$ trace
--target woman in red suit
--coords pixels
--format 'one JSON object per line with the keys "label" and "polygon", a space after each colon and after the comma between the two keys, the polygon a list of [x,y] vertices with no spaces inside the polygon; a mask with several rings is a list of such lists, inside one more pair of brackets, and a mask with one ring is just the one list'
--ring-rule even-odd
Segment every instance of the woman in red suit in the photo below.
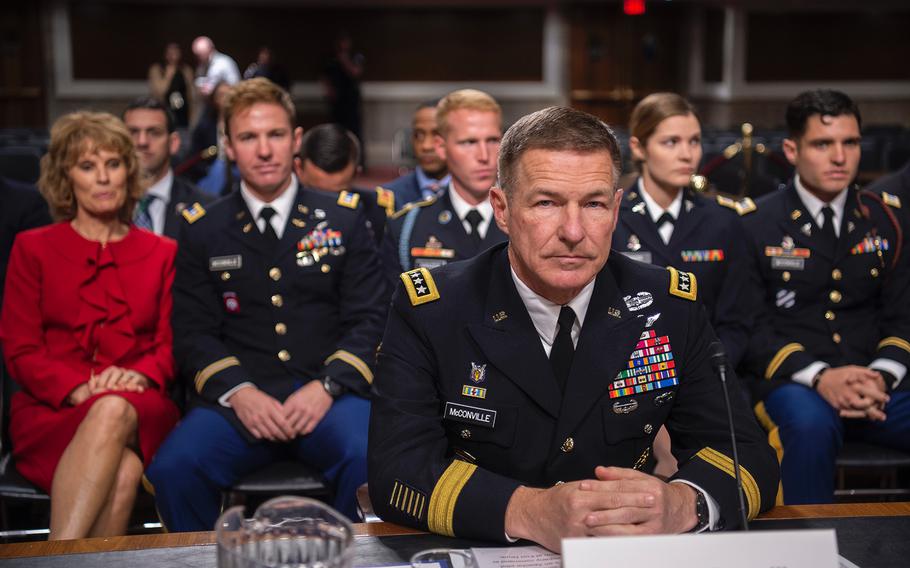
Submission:
{"label": "woman in red suit", "polygon": [[12,399],[10,432],[18,471],[51,495],[51,540],[124,534],[144,468],[178,418],[178,411],[165,392],[175,373],[170,322],[176,245],[173,241],[130,226],[133,209],[143,192],[139,185],[137,160],[130,135],[120,120],[106,113],[77,112],[60,118],[52,128],[49,152],[42,160],[39,186],[59,223],[21,233],[14,244],[7,274],[0,333],[7,369],[22,388]]}

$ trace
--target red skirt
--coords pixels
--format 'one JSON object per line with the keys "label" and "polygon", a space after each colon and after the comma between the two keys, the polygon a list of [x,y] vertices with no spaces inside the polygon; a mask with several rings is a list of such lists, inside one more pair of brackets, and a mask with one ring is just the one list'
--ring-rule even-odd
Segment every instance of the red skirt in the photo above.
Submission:
{"label": "red skirt", "polygon": [[13,396],[10,420],[10,433],[17,470],[31,482],[46,492],[50,492],[54,473],[63,453],[72,440],[78,427],[95,401],[104,396],[114,395],[123,397],[134,407],[138,416],[138,445],[144,465],[148,465],[158,448],[179,418],[179,412],[171,400],[156,390],[148,389],[142,393],[122,392],[108,392],[99,394],[74,407],[67,407],[57,410],[34,399],[21,391]]}

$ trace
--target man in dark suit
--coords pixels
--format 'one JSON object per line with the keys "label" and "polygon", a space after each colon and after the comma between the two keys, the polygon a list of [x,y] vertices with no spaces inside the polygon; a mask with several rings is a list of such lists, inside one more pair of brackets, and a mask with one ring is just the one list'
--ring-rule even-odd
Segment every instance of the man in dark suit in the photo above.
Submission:
{"label": "man in dark suit", "polygon": [[436,110],[439,100],[432,100],[421,103],[415,111],[412,123],[411,142],[417,165],[413,171],[385,184],[384,188],[393,192],[398,203],[402,205],[440,195],[448,187],[450,180],[445,160],[436,151],[438,132],[436,117]]}
{"label": "man in dark suit", "polygon": [[213,198],[185,180],[176,176],[171,166],[171,158],[179,152],[180,141],[173,115],[159,100],[147,97],[138,99],[130,103],[123,115],[123,119],[133,138],[140,164],[142,181],[147,188],[145,195],[137,205],[133,221],[137,226],[177,239],[182,211],[197,204],[208,204]]}
{"label": "man in dark suit", "polygon": [[[369,448],[369,487],[374,508],[386,520],[454,536],[498,540],[524,538],[558,551],[561,538],[586,535],[676,533],[737,526],[739,499],[722,390],[710,363],[709,345],[716,340],[698,300],[696,278],[689,273],[649,266],[609,252],[621,200],[619,144],[611,130],[596,117],[572,109],[552,107],[521,118],[506,134],[499,159],[499,184],[491,193],[497,223],[511,238],[471,259],[430,271],[420,267],[401,275],[378,359]],[[773,505],[779,477],[775,457],[733,383],[732,400],[745,501],[750,518]],[[680,469],[668,483],[640,471],[648,466],[654,436],[666,424]]]}
{"label": "man in dark suit", "polygon": [[23,231],[51,223],[47,204],[35,187],[30,185],[6,178],[0,177],[0,238],[0,306],[2,306],[3,292],[7,265],[9,260],[9,255],[17,234]]}
{"label": "man in dark suit", "polygon": [[294,127],[294,107],[288,94],[266,79],[254,78],[235,86],[225,103],[226,151],[239,167],[242,180],[240,190],[212,205],[209,211],[197,206],[184,210],[174,289],[174,355],[185,375],[195,375],[193,407],[159,450],[147,471],[162,518],[170,530],[210,530],[220,511],[220,492],[248,473],[287,456],[307,462],[322,471],[335,490],[334,507],[352,518],[356,518],[355,491],[366,479],[366,443],[372,363],[384,323],[386,290],[375,246],[362,211],[356,204],[339,204],[328,195],[300,189],[293,173],[293,159],[300,146],[301,129]]}
{"label": "man in dark suit", "polygon": [[495,171],[501,134],[501,110],[497,102],[486,93],[468,88],[451,93],[442,99],[437,107],[437,121],[440,133],[437,139],[437,151],[445,160],[451,175],[451,181],[447,189],[437,197],[407,204],[394,215],[389,225],[389,233],[400,264],[391,271],[398,273],[417,267],[431,268],[444,265],[448,262],[472,257],[485,249],[506,239],[493,220],[493,210],[489,198],[490,188],[495,180]]}
{"label": "man in dark suit", "polygon": [[894,391],[905,379],[910,360],[910,262],[898,256],[901,233],[886,201],[851,186],[860,162],[861,117],[858,107],[846,94],[833,90],[806,91],[789,103],[786,114],[789,133],[782,148],[797,172],[789,184],[757,200],[757,211],[744,217],[754,281],[760,286],[761,309],[746,359],[752,375],[757,414],[782,458],[783,499],[786,504],[821,503],[833,501],[835,461],[845,438],[910,450],[910,393]]}

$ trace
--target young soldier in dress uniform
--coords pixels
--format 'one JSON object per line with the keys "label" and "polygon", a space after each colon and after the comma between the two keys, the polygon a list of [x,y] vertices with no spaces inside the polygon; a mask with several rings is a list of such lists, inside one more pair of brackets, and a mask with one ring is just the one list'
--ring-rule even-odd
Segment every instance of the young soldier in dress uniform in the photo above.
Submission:
{"label": "young soldier in dress uniform", "polygon": [[737,202],[722,195],[711,201],[688,187],[701,159],[701,128],[693,107],[682,97],[673,93],[655,93],[642,100],[633,111],[630,123],[630,146],[635,163],[641,175],[630,187],[621,204],[619,222],[613,238],[617,249],[630,258],[662,266],[672,266],[695,273],[709,319],[725,348],[728,361],[733,368],[739,363],[748,343],[753,320],[752,295],[747,293],[748,262],[740,216],[755,210],[749,197]]}
{"label": "young soldier in dress uniform", "polygon": [[[572,109],[552,107],[521,118],[506,134],[499,160],[500,187],[491,192],[497,223],[512,239],[473,258],[431,271],[421,267],[402,274],[378,358],[376,390],[370,425],[369,465],[371,502],[385,520],[458,537],[500,540],[523,537],[558,551],[562,537],[586,535],[672,533],[735,526],[738,522],[738,495],[721,385],[710,365],[708,348],[714,337],[698,298],[696,277],[689,273],[649,266],[609,252],[621,200],[619,144],[610,129],[595,117]],[[732,399],[748,516],[770,507],[779,481],[776,459],[734,385]],[[639,471],[647,465],[653,436],[666,423],[681,468],[669,483]]]}
{"label": "young soldier in dress uniform", "polygon": [[497,160],[501,135],[501,110],[497,102],[489,95],[477,90],[466,89],[453,92],[442,99],[437,108],[437,121],[439,128],[437,150],[446,161],[451,177],[451,184],[440,196],[408,204],[394,215],[389,225],[389,231],[401,266],[391,270],[396,281],[400,271],[418,267],[434,268],[455,260],[470,258],[506,238],[493,221],[493,211],[489,199],[489,191],[495,180]]}
{"label": "young soldier in dress uniform", "polygon": [[375,247],[357,204],[339,204],[332,197],[301,190],[292,172],[293,157],[300,145],[301,129],[294,129],[294,108],[288,94],[266,79],[256,78],[241,83],[233,89],[225,104],[227,153],[239,165],[242,181],[240,190],[205,210],[198,206],[185,211],[174,291],[175,355],[179,365],[193,377],[194,406],[159,451],[147,472],[162,518],[171,531],[210,530],[220,511],[220,492],[242,476],[284,456],[292,456],[319,468],[336,489],[335,507],[354,519],[356,488],[366,480],[365,459],[371,364],[384,322],[385,287]]}
{"label": "young soldier in dress uniform", "polygon": [[797,171],[791,183],[757,201],[757,212],[743,218],[757,281],[761,282],[763,307],[747,359],[755,377],[756,411],[782,461],[783,499],[788,504],[829,502],[833,499],[835,460],[845,437],[910,450],[910,394],[892,392],[905,377],[910,360],[910,305],[908,298],[908,263],[898,255],[900,235],[889,205],[874,195],[850,187],[860,160],[860,111],[848,96],[837,91],[819,90],[802,93],[789,104],[787,114],[789,138],[784,141],[784,152]]}

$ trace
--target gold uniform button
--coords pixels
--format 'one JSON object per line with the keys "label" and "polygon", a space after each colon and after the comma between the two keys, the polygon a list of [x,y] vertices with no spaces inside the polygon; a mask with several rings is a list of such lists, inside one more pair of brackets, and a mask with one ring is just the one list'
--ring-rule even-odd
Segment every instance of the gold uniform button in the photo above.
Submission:
{"label": "gold uniform button", "polygon": [[784,271],[782,274],[782,278],[784,282],[789,282],[791,278],[791,275],[789,271]]}
{"label": "gold uniform button", "polygon": [[561,451],[565,453],[570,453],[574,448],[574,440],[572,437],[568,437],[561,446]]}
{"label": "gold uniform button", "polygon": [[842,299],[842,293],[837,290],[832,290],[829,294],[829,299],[834,303],[839,303]]}
{"label": "gold uniform button", "polygon": [[321,271],[324,273],[328,273],[331,269],[331,266],[327,264],[323,264],[321,267]]}
{"label": "gold uniform button", "polygon": [[282,274],[280,269],[276,267],[274,267],[269,270],[269,276],[272,280],[277,281],[281,279]]}
{"label": "gold uniform button", "polygon": [[836,281],[840,281],[842,278],[842,272],[838,269],[833,269],[832,273],[831,274],[832,278]]}
{"label": "gold uniform button", "polygon": [[832,336],[832,340],[836,343],[838,344],[840,343],[842,339],[840,334],[835,332]]}
{"label": "gold uniform button", "polygon": [[291,359],[291,357],[290,353],[286,350],[282,350],[280,351],[279,351],[277,356],[282,362],[286,362]]}
{"label": "gold uniform button", "polygon": [[222,272],[221,277],[222,280],[225,281],[229,280],[231,278],[231,274],[228,272]]}
{"label": "gold uniform button", "polygon": [[273,306],[278,307],[282,307],[283,303],[283,298],[280,294],[276,294],[271,296],[271,302]]}
{"label": "gold uniform button", "polygon": [[836,319],[836,315],[833,311],[829,310],[825,312],[825,319],[829,321],[833,321]]}
{"label": "gold uniform button", "polygon": [[879,272],[878,268],[872,268],[870,271],[870,273],[873,278],[877,278],[879,276]]}
{"label": "gold uniform button", "polygon": [[280,323],[276,323],[274,327],[276,334],[281,335],[285,335],[287,332],[287,325],[282,322],[278,322]]}
{"label": "gold uniform button", "polygon": [[643,429],[646,434],[649,434],[653,432],[653,426],[650,424],[645,424],[644,428]]}
{"label": "gold uniform button", "polygon": [[469,439],[471,436],[471,431],[467,429],[463,429],[460,434],[463,439]]}

